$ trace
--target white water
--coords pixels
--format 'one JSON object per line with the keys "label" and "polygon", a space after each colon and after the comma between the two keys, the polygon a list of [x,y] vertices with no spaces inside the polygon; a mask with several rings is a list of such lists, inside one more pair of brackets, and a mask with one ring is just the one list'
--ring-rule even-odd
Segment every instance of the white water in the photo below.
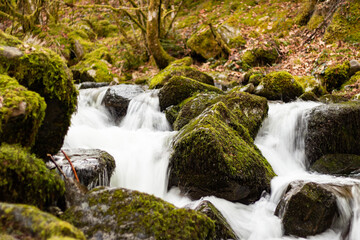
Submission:
{"label": "white water", "polygon": [[[165,118],[164,114],[159,112],[159,106],[156,92],[147,92],[140,95],[130,102],[127,114],[118,127],[114,125],[105,108],[100,104],[107,88],[80,90],[78,112],[72,116],[72,124],[65,139],[64,148],[98,148],[109,152],[116,160],[117,165],[115,174],[111,180],[111,186],[122,187],[137,190],[156,195],[180,207],[187,205],[195,208],[201,200],[192,202],[188,198],[181,196],[179,190],[174,188],[167,193],[167,170],[171,141],[176,132],[170,132],[170,127]],[[271,165],[278,176],[273,179],[271,183],[272,194],[265,196],[253,205],[245,205],[238,203],[232,203],[225,200],[211,196],[201,199],[211,201],[223,214],[240,239],[258,240],[269,239],[297,239],[289,236],[284,236],[281,221],[274,213],[276,206],[289,183],[295,180],[313,181],[323,183],[352,184],[353,200],[338,198],[338,205],[341,212],[339,219],[332,228],[321,234],[307,238],[317,240],[342,240],[341,232],[351,219],[351,225],[348,240],[360,239],[360,228],[352,227],[360,225],[360,182],[353,179],[339,178],[316,174],[307,173],[304,158],[304,136],[306,128],[306,112],[319,104],[308,102],[295,102],[290,104],[270,103],[269,116],[264,122],[255,142]]]}

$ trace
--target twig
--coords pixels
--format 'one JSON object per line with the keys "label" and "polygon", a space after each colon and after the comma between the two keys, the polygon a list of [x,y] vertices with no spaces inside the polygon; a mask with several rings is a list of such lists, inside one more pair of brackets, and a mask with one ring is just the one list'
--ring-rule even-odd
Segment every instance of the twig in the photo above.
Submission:
{"label": "twig", "polygon": [[78,182],[80,182],[75,169],[70,159],[67,155],[62,149],[61,151],[65,157],[68,161],[71,167],[75,177]]}
{"label": "twig", "polygon": [[58,165],[51,154],[47,154],[48,158],[49,156],[51,160],[62,175],[63,175],[66,180],[67,180],[67,177],[62,170]]}

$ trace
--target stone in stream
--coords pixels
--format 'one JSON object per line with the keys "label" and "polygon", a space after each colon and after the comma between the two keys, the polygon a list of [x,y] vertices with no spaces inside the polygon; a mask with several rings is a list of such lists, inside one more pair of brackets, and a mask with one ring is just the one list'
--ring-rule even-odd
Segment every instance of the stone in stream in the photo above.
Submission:
{"label": "stone in stream", "polygon": [[[89,189],[99,186],[109,186],[111,176],[115,168],[115,160],[111,155],[104,151],[97,149],[63,149],[70,159],[76,171],[81,184],[85,186]],[[57,164],[60,166],[67,177],[74,178],[74,174],[73,173],[70,164],[62,153],[58,153],[58,154],[54,156]],[[47,163],[48,168],[53,169],[56,167],[51,161]]]}
{"label": "stone in stream", "polygon": [[81,82],[83,83],[79,84],[79,89],[85,89],[94,88],[98,88],[102,87],[109,86],[110,83],[108,82]]}
{"label": "stone in stream", "polygon": [[102,103],[109,111],[113,117],[115,121],[115,122],[119,122],[126,114],[128,107],[129,104],[131,100],[140,94],[144,92],[144,91],[140,86],[136,85],[121,84],[121,85],[112,86],[108,88],[102,101]]}
{"label": "stone in stream", "polygon": [[62,218],[68,221],[83,231],[88,239],[105,239],[109,240],[122,239],[199,239],[216,239],[215,225],[213,221],[204,214],[188,209],[179,209],[161,199],[148,194],[121,188],[98,188],[91,191],[85,195],[81,204],[73,206],[66,210]]}
{"label": "stone in stream", "polygon": [[328,154],[323,156],[313,164],[312,164],[310,169],[317,172],[325,174],[337,175],[346,176],[358,177],[360,173],[360,155],[346,154]]}
{"label": "stone in stream", "polygon": [[309,113],[308,126],[307,133],[305,137],[305,150],[306,158],[309,164],[312,164],[323,156],[330,154],[351,154],[360,155],[360,103],[355,101],[354,101],[335,104],[322,105],[312,109]]}
{"label": "stone in stream", "polygon": [[344,186],[338,186],[327,184],[320,184],[311,182],[307,183],[299,181],[297,182],[292,182],[288,187],[286,192],[280,201],[276,209],[275,214],[281,218],[286,235],[293,235],[299,237],[305,237],[321,233],[331,227],[338,213],[338,209],[337,205],[336,196],[339,195],[343,197],[349,197],[351,191]]}

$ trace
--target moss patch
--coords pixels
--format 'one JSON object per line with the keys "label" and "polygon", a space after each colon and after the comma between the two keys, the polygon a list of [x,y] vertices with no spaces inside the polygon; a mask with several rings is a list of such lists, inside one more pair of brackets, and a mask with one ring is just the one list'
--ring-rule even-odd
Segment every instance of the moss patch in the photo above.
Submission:
{"label": "moss patch", "polygon": [[65,190],[64,183],[56,173],[47,169],[44,162],[29,153],[21,147],[16,145],[12,145],[2,144],[0,148],[0,200],[6,202],[31,204],[40,208],[41,209],[55,205],[58,200],[63,197]]}
{"label": "moss patch", "polygon": [[323,87],[324,85],[326,89],[326,90],[330,92],[335,89],[339,89],[343,83],[347,81],[349,78],[349,71],[350,69],[349,62],[345,62],[345,63],[333,66],[328,67],[325,71],[324,75],[321,80],[322,80]]}
{"label": "moss patch", "polygon": [[206,27],[206,29],[201,30],[192,35],[188,41],[187,40],[187,45],[195,54],[200,56],[204,59],[214,58],[221,54],[222,50],[218,43],[214,37],[210,29]]}

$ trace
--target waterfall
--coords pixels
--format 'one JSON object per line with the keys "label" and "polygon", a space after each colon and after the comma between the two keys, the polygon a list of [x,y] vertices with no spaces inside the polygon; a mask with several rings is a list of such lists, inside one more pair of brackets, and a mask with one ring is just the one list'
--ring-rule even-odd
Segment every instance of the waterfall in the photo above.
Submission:
{"label": "waterfall", "polygon": [[315,240],[344,240],[344,229],[347,229],[346,240],[360,239],[360,231],[358,227],[360,223],[360,181],[355,179],[337,177],[306,172],[304,148],[304,137],[306,133],[307,112],[320,104],[312,102],[269,103],[269,114],[258,134],[255,143],[272,166],[277,176],[271,182],[271,194],[265,195],[256,203],[249,205],[234,203],[212,196],[205,197],[197,201],[192,201],[181,195],[179,189],[174,188],[167,192],[167,169],[171,148],[170,144],[176,132],[172,131],[163,113],[160,112],[157,91],[148,91],[135,97],[130,103],[125,118],[117,125],[112,119],[108,112],[101,104],[104,95],[107,87],[102,88],[80,90],[78,112],[72,116],[72,123],[64,142],[64,148],[98,148],[108,152],[116,159],[116,169],[109,185],[116,187],[122,187],[137,190],[158,196],[170,202],[179,207],[185,206],[194,208],[203,200],[210,200],[225,217],[240,239],[256,240],[271,239],[298,239],[290,236],[284,236],[281,220],[273,214],[277,205],[290,182],[298,180],[325,183],[352,185],[352,200],[338,197],[337,202],[340,211],[338,220],[334,223],[332,228],[321,234],[307,238]]}

